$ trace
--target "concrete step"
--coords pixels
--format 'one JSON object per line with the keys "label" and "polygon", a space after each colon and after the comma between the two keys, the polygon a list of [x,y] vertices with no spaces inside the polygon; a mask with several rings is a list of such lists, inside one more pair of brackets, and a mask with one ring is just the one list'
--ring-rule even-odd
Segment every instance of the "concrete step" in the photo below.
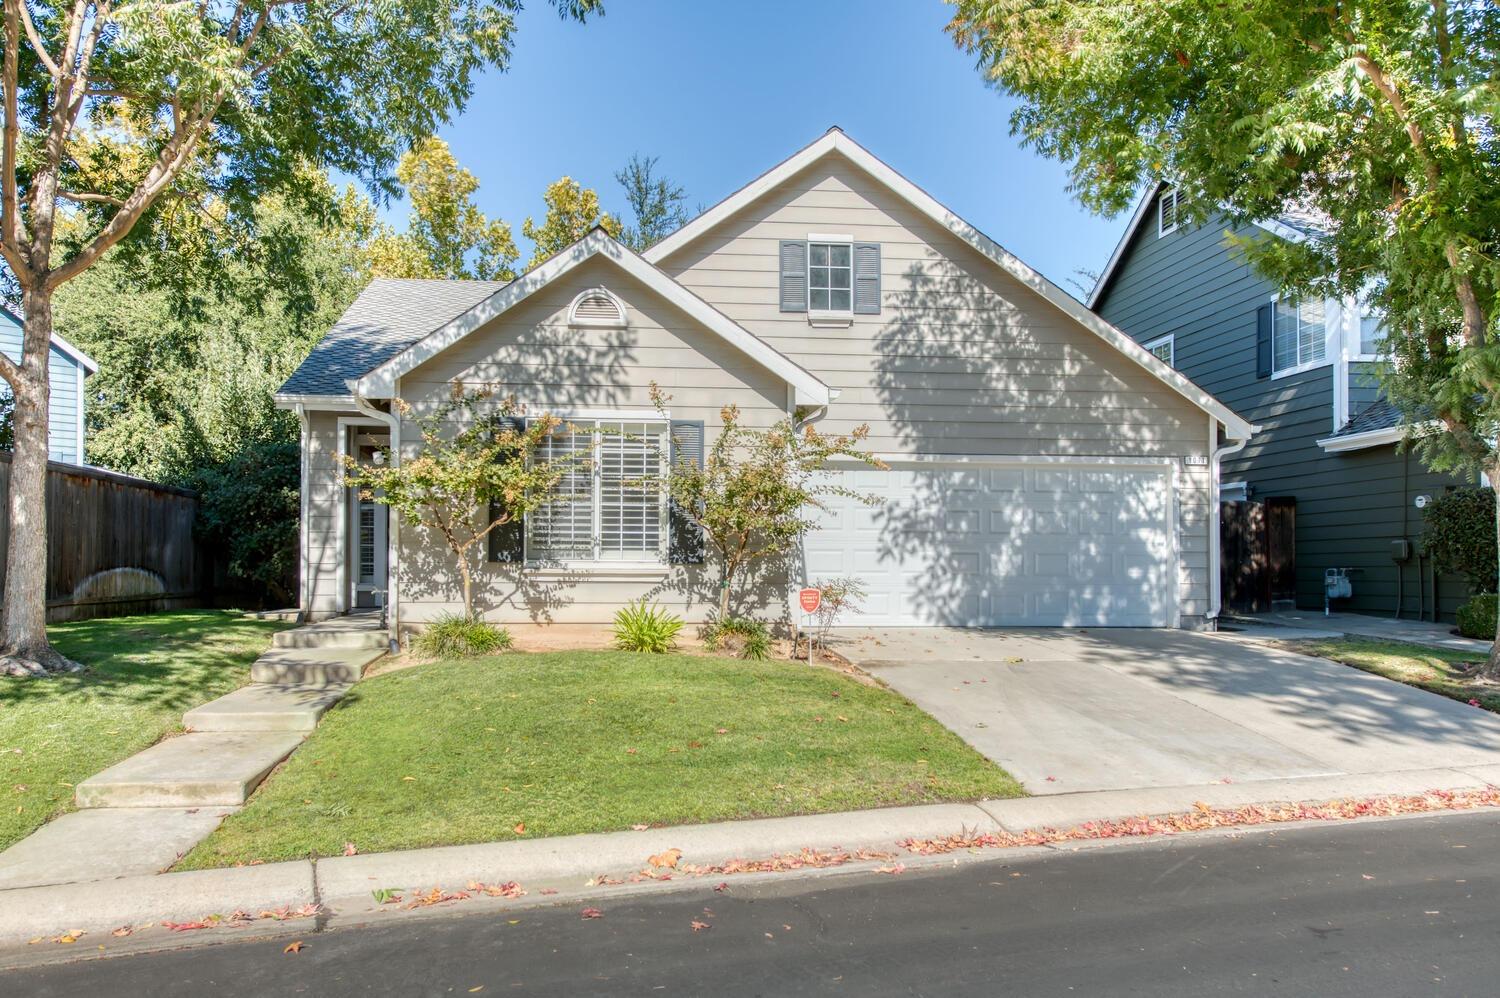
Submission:
{"label": "concrete step", "polygon": [[295,732],[204,732],[172,737],[76,785],[75,800],[83,808],[122,807],[186,807],[242,804],[254,787],[301,742],[303,735]]}
{"label": "concrete step", "polygon": [[288,731],[307,732],[313,730],[324,713],[347,693],[348,683],[322,686],[253,683],[187,712],[182,723],[191,731]]}
{"label": "concrete step", "polygon": [[246,618],[258,620],[267,620],[294,623],[300,623],[302,619],[302,610],[294,608],[282,609],[251,611],[245,613]]}
{"label": "concrete step", "polygon": [[323,622],[278,632],[273,636],[272,645],[277,648],[346,649],[387,649],[389,644],[389,631],[375,626],[375,622],[362,622],[356,625],[340,625],[341,622],[352,618],[337,618],[333,621]]}
{"label": "concrete step", "polygon": [[251,665],[251,680],[255,683],[318,686],[353,683],[359,679],[365,666],[379,658],[385,653],[383,649],[364,648],[348,649],[331,649],[271,648]]}
{"label": "concrete step", "polygon": [[87,809],[62,815],[0,853],[0,890],[96,880],[162,872],[209,834],[237,807],[220,806],[183,808],[160,807]]}

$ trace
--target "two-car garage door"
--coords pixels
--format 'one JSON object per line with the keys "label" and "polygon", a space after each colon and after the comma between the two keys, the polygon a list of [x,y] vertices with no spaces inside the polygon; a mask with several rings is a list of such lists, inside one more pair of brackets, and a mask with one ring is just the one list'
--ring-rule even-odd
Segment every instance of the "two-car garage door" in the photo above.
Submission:
{"label": "two-car garage door", "polygon": [[1175,580],[1170,469],[1158,465],[969,464],[952,466],[905,466],[886,471],[863,469],[838,473],[844,486],[881,500],[873,506],[838,496],[805,542],[807,579],[857,578],[867,592],[863,614],[840,622],[847,624],[990,626],[1170,626],[1174,621]]}

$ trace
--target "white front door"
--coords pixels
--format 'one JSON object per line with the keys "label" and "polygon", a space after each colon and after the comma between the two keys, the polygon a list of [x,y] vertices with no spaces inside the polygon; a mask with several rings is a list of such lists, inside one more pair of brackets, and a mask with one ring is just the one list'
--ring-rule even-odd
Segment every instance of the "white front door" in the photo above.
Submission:
{"label": "white front door", "polygon": [[808,581],[854,577],[866,588],[865,612],[839,621],[851,625],[1058,626],[1168,626],[1175,623],[1175,557],[1169,468],[1141,465],[1003,464],[932,467],[912,464],[885,472],[864,469],[839,473],[847,487],[882,498],[880,505],[866,506],[853,499],[838,498],[803,545]]}

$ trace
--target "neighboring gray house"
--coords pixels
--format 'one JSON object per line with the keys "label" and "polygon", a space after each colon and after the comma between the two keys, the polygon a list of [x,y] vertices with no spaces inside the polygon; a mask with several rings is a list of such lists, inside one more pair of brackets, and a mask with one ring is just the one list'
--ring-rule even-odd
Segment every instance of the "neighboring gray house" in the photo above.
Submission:
{"label": "neighboring gray house", "polygon": [[[49,406],[49,460],[81,465],[85,463],[84,383],[86,377],[97,371],[97,364],[89,357],[55,332],[52,337],[49,364],[50,401]],[[7,309],[0,306],[0,350],[19,363],[22,343],[22,328],[20,320]],[[1,382],[0,391],[9,391]]]}
{"label": "neighboring gray house", "polygon": [[[1270,597],[1294,599],[1301,608],[1322,608],[1326,569],[1349,569],[1353,598],[1335,602],[1335,608],[1382,614],[1415,613],[1421,601],[1431,609],[1434,582],[1429,572],[1420,591],[1416,558],[1400,566],[1393,558],[1393,542],[1407,540],[1415,553],[1423,522],[1418,500],[1468,482],[1427,471],[1417,455],[1396,446],[1404,434],[1397,411],[1381,397],[1375,374],[1381,320],[1353,298],[1298,302],[1279,298],[1275,289],[1226,244],[1227,219],[1217,215],[1201,226],[1179,221],[1175,189],[1160,184],[1145,194],[1089,299],[1090,307],[1257,426],[1256,436],[1240,454],[1225,457],[1221,479],[1224,499],[1262,502],[1271,535]],[[1313,220],[1288,218],[1234,229],[1239,237],[1301,240],[1318,236]],[[1436,580],[1440,612],[1447,617],[1467,596],[1463,581],[1446,577]]]}
{"label": "neighboring gray house", "polygon": [[[696,621],[716,605],[716,572],[661,490],[671,461],[698,460],[717,430],[721,407],[736,403],[746,425],[765,427],[787,418],[834,433],[869,425],[868,447],[891,466],[886,471],[856,465],[831,472],[852,489],[883,497],[878,507],[838,497],[792,563],[764,572],[744,610],[783,618],[805,581],[854,575],[868,592],[861,624],[1208,626],[1217,613],[1217,517],[1209,516],[1220,449],[1250,435],[1250,424],[1031,269],[835,128],[639,255],[597,229],[510,284],[377,280],[367,288],[276,395],[302,423],[302,608],[317,618],[384,601],[402,633],[460,605],[456,570],[441,544],[341,485],[342,461],[410,458],[418,436],[398,398],[420,413],[449,398],[455,386],[483,387],[583,428],[553,436],[548,447],[586,451],[589,471],[567,485],[578,500],[540,510],[512,533],[498,532],[475,576],[479,604],[490,620],[606,622],[628,600],[646,597]],[[664,415],[650,402],[653,383],[671,397]]]}

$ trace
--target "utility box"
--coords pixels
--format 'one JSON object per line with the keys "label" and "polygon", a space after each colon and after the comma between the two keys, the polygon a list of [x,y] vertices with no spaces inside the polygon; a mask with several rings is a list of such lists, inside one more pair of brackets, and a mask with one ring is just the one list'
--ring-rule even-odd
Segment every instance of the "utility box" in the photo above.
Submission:
{"label": "utility box", "polygon": [[1410,560],[1412,556],[1412,546],[1409,540],[1403,538],[1391,542],[1391,556],[1393,561],[1397,563],[1404,563]]}

